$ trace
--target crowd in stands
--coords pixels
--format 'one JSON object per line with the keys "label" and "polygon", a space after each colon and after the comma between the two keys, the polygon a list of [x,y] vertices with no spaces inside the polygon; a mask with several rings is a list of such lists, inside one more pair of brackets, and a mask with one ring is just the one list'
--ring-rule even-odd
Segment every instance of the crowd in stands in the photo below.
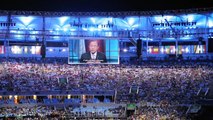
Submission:
{"label": "crowd in stands", "polygon": [[29,120],[33,119],[33,120],[37,119],[54,120],[58,120],[58,119],[62,120],[71,119],[87,119],[89,118],[94,119],[92,118],[102,119],[106,118],[111,119],[118,119],[122,120],[126,119],[133,120],[152,120],[150,119],[158,120],[162,120],[166,119],[173,120],[187,120],[188,116],[184,113],[187,111],[187,107],[171,106],[140,106],[136,108],[135,114],[131,115],[132,116],[127,117],[126,112],[126,108],[123,106],[116,105],[112,104],[114,105],[103,106],[99,105],[93,106],[85,106],[87,105],[79,106],[56,106],[58,107],[52,106],[43,105],[31,106],[27,106],[5,107],[1,107],[0,110],[0,119],[3,118],[19,118]]}
{"label": "crowd in stands", "polygon": [[[187,104],[193,104],[198,99],[197,94],[200,88],[207,88],[213,77],[213,62],[173,62],[141,62],[141,64],[99,65],[69,65],[66,60],[62,59],[55,60],[47,59],[44,60],[28,58],[18,58],[10,59],[2,59],[0,60],[5,72],[1,72],[0,83],[0,91],[44,91],[69,90],[73,91],[77,90],[84,91],[113,90],[117,91],[117,97],[116,101],[117,103],[133,101],[135,102],[146,101],[157,106],[164,104],[171,106]],[[137,95],[129,95],[129,91],[132,85],[140,87]],[[60,84],[59,78],[67,78],[67,84]],[[150,113],[145,113],[143,110],[139,112],[150,115],[156,109],[149,109]],[[162,110],[158,110],[159,113]]]}
{"label": "crowd in stands", "polygon": [[188,118],[188,117],[185,113],[187,109],[186,107],[161,107],[157,106],[159,107],[154,106],[156,107],[141,106],[140,108],[139,106],[137,113],[135,115],[131,116],[134,120],[187,120]]}
{"label": "crowd in stands", "polygon": [[114,118],[124,118],[125,114],[124,115],[125,108],[121,106],[115,106],[117,105],[111,106],[66,106],[57,107],[53,106],[39,105],[37,106],[24,106],[8,107],[1,107],[0,110],[0,119],[3,118],[16,118],[29,120],[33,119],[33,120],[37,119],[41,120],[61,120],[82,118],[86,119],[87,118],[103,118],[107,117]]}

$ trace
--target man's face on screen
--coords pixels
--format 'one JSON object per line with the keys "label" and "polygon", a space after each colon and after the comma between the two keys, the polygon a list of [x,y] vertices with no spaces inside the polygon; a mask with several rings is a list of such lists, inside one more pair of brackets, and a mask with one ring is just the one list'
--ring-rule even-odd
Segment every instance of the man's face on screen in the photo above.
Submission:
{"label": "man's face on screen", "polygon": [[92,41],[91,43],[90,41],[89,48],[90,52],[94,53],[98,51],[99,45],[98,47],[98,42],[96,41]]}

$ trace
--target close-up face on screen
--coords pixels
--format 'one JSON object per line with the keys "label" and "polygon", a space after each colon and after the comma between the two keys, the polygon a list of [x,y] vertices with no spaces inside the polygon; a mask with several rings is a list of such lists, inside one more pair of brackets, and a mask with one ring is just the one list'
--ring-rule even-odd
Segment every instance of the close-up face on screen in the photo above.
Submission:
{"label": "close-up face on screen", "polygon": [[68,63],[71,64],[119,64],[119,41],[117,40],[113,40],[95,39],[78,39],[74,40],[69,40],[69,52]]}

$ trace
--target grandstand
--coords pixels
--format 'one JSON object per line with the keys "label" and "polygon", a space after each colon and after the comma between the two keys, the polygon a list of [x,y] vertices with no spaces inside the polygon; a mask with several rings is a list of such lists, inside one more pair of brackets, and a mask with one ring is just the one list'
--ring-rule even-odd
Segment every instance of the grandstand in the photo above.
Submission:
{"label": "grandstand", "polygon": [[[128,8],[121,10],[110,9],[98,11],[94,8],[90,10],[79,8],[79,11],[71,10],[52,9],[47,7],[45,11],[44,8],[34,10],[30,8],[20,9],[17,6],[12,9],[2,7],[0,11],[0,119],[58,119],[62,120],[71,119],[117,119],[121,120],[179,119],[183,120],[200,119],[213,119],[211,115],[213,102],[213,7],[199,7],[187,8],[142,10]],[[94,46],[90,46],[91,41],[97,41],[97,52],[95,52],[96,58],[89,57],[87,61],[83,63],[80,61],[82,54],[87,53],[92,54],[90,51]],[[106,56],[107,62],[103,63],[99,61],[98,52]],[[97,7],[97,3],[92,5]]]}

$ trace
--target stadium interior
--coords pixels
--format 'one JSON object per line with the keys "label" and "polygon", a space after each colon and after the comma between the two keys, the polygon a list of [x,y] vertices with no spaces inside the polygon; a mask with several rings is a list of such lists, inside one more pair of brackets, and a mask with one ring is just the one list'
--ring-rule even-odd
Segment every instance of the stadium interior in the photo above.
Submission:
{"label": "stadium interior", "polygon": [[[25,10],[16,8],[12,10],[6,9],[0,9],[0,119],[11,120],[65,120],[69,119],[88,120],[184,120],[211,120],[213,111],[213,7],[195,7],[197,8],[181,9],[147,10],[113,11],[100,11],[93,9],[90,11],[80,11],[54,10],[50,11],[40,10]],[[91,40],[99,41],[98,46],[98,51],[106,55],[107,63],[81,63],[79,60],[82,54],[90,49],[88,45]]]}

